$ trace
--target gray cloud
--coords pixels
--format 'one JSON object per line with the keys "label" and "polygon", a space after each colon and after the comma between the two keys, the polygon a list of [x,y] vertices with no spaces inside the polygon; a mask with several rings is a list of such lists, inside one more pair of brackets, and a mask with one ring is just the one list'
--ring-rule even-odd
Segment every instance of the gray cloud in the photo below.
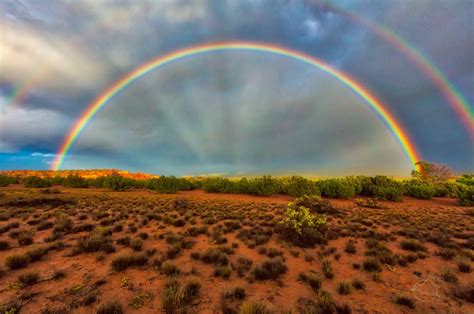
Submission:
{"label": "gray cloud", "polygon": [[[72,122],[101,91],[134,68],[154,57],[192,44],[220,40],[253,40],[279,44],[309,53],[350,74],[384,101],[413,138],[426,159],[447,163],[457,169],[473,169],[472,155],[474,151],[464,128],[432,82],[395,49],[366,29],[334,11],[322,1],[161,1],[143,0],[97,1],[93,0],[71,1],[50,0],[46,2],[19,0],[4,1],[0,7],[1,25],[0,91],[7,105],[8,93],[33,77],[38,78],[24,103],[3,113],[0,119],[0,152],[31,151],[54,151]],[[348,169],[375,169],[386,171],[389,166],[401,173],[406,173],[408,164],[397,143],[371,111],[340,84],[316,70],[289,60],[253,53],[226,52],[181,61],[151,73],[125,91],[94,119],[75,145],[68,166],[80,167],[111,163],[143,169],[166,169],[192,173],[198,166],[209,172],[286,168],[331,169],[337,164]],[[412,2],[400,1],[337,1],[338,5],[393,29],[430,57],[462,92],[473,101],[474,70],[471,58],[474,47],[469,2],[423,1]]]}

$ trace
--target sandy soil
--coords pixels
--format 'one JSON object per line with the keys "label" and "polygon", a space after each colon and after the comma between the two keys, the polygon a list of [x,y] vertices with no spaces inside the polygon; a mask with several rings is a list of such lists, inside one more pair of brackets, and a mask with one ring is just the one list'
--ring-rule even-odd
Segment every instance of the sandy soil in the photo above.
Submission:
{"label": "sandy soil", "polygon": [[[92,313],[106,301],[115,300],[122,304],[126,313],[162,313],[161,296],[167,276],[151,264],[152,260],[165,253],[169,246],[161,235],[171,232],[181,233],[193,226],[199,227],[205,224],[203,217],[214,216],[216,223],[209,226],[210,235],[185,236],[187,240],[195,241],[192,248],[183,250],[170,261],[182,270],[178,280],[184,284],[190,277],[198,277],[202,285],[201,294],[188,308],[188,312],[221,313],[221,293],[237,286],[245,288],[248,300],[263,301],[276,313],[291,309],[299,312],[305,300],[314,299],[315,293],[308,284],[298,279],[301,272],[313,271],[322,274],[321,253],[329,247],[337,250],[326,257],[330,259],[335,278],[327,279],[322,275],[322,289],[331,293],[337,304],[348,304],[354,313],[474,313],[474,304],[454,296],[453,291],[474,282],[473,273],[459,272],[457,263],[461,258],[472,267],[472,261],[460,254],[474,253],[468,243],[474,238],[474,218],[466,214],[466,208],[458,207],[455,199],[441,198],[426,200],[406,198],[400,203],[382,202],[383,209],[358,208],[353,200],[329,200],[333,205],[339,208],[342,214],[336,217],[330,217],[329,225],[340,231],[327,245],[302,249],[285,242],[275,232],[263,246],[282,251],[288,271],[277,280],[256,281],[249,279],[250,272],[241,278],[233,271],[228,280],[213,276],[215,266],[191,259],[191,252],[204,252],[207,248],[216,246],[211,235],[213,228],[230,219],[222,218],[224,213],[242,213],[240,229],[223,234],[229,246],[235,242],[235,253],[229,256],[231,264],[242,256],[252,260],[255,267],[269,258],[257,252],[258,245],[252,249],[236,235],[243,229],[264,228],[266,223],[277,220],[291,198],[286,196],[261,197],[244,195],[211,194],[200,191],[180,192],[176,195],[163,195],[143,190],[120,192],[98,189],[60,189],[62,194],[44,195],[37,190],[26,190],[18,186],[0,189],[3,195],[0,199],[1,227],[18,221],[19,227],[0,234],[0,240],[8,243],[10,248],[0,251],[0,266],[3,274],[0,278],[0,306],[17,302],[21,313],[55,313]],[[25,268],[10,270],[5,265],[6,257],[49,245],[44,240],[52,234],[52,229],[37,230],[37,224],[27,223],[36,219],[56,222],[58,215],[67,215],[77,225],[92,224],[97,226],[108,217],[116,217],[125,211],[130,216],[119,222],[125,227],[111,236],[114,241],[127,235],[134,239],[141,233],[147,233],[141,252],[156,249],[147,265],[118,272],[111,268],[112,260],[121,254],[134,252],[130,248],[114,243],[116,253],[89,253],[71,254],[79,238],[89,236],[89,231],[64,234],[60,240],[66,245],[62,250],[51,250],[40,260],[29,263]],[[353,264],[362,265],[367,249],[365,243],[371,231],[392,236],[382,243],[396,255],[402,256],[413,253],[402,249],[399,242],[416,232],[426,248],[425,257],[407,265],[384,266],[377,282],[370,272],[354,268]],[[448,260],[438,256],[439,246],[425,239],[441,234],[459,245],[458,256]],[[27,200],[36,198],[75,199],[75,205],[62,205],[56,208],[45,206],[13,206],[10,200]],[[348,295],[339,295],[337,285],[340,281],[358,279],[366,284],[365,290],[355,290]],[[184,227],[177,227],[163,220],[150,219],[144,226],[140,223],[147,214],[158,213],[164,218],[168,216],[173,219],[185,216],[189,212]],[[9,235],[13,230],[34,231],[34,243],[22,246]],[[40,276],[39,282],[30,286],[18,285],[18,276],[32,271]],[[397,296],[406,296],[414,300],[416,305],[414,309],[394,303]],[[171,207],[176,198],[185,198],[189,203],[189,209],[178,211]],[[442,273],[447,268],[454,270],[458,283],[450,283],[443,280]],[[344,249],[348,239],[354,239],[357,250],[355,254],[347,254]],[[52,279],[56,271],[64,272],[65,278]],[[145,301],[136,308],[131,304],[142,297]],[[127,227],[132,222],[139,230],[134,233]],[[99,212],[108,213],[104,218],[96,218]],[[189,223],[194,216],[196,225]]]}

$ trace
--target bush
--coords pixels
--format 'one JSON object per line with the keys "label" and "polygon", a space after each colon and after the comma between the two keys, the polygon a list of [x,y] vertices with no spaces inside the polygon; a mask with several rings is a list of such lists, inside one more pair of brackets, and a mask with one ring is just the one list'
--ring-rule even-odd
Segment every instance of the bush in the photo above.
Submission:
{"label": "bush", "polygon": [[18,180],[17,178],[5,175],[0,175],[0,187],[5,187],[11,184],[14,184],[18,182]]}
{"label": "bush", "polygon": [[99,306],[96,313],[99,314],[120,314],[124,313],[123,307],[122,306],[119,302],[115,301],[110,301],[108,302],[103,304]]}
{"label": "bush", "polygon": [[121,176],[117,175],[111,175],[103,178],[103,187],[111,189],[115,191],[124,191],[134,187],[134,180],[125,178]]}
{"label": "bush", "polygon": [[84,188],[88,187],[87,181],[85,179],[78,175],[68,175],[67,177],[62,180],[62,185],[66,187],[73,188]]}
{"label": "bush", "polygon": [[464,174],[462,175],[456,179],[456,182],[465,185],[470,186],[474,186],[474,174]]}
{"label": "bush", "polygon": [[115,258],[112,262],[112,268],[116,271],[122,271],[130,267],[139,267],[145,265],[148,261],[148,257],[144,254],[129,254],[127,255],[123,255]]}
{"label": "bush", "polygon": [[230,278],[232,272],[232,268],[228,266],[216,266],[216,268],[214,270],[214,276],[219,277],[221,277],[226,280]]}
{"label": "bush", "polygon": [[253,270],[253,274],[256,280],[277,280],[282,274],[286,273],[287,269],[286,265],[281,257],[277,257],[275,258],[269,259],[265,261],[260,265]]}
{"label": "bush", "polygon": [[334,198],[338,198],[347,199],[354,197],[356,194],[356,187],[354,183],[349,180],[345,179],[328,179],[324,180],[316,181],[316,185],[320,191],[322,196]]}
{"label": "bush", "polygon": [[280,185],[277,179],[275,179],[270,176],[263,176],[263,177],[250,180],[249,181],[249,194],[255,195],[266,196],[275,194],[279,192],[280,190]]}
{"label": "bush", "polygon": [[352,283],[349,281],[342,281],[337,284],[337,290],[340,295],[348,295],[352,292],[353,288]]}
{"label": "bush", "polygon": [[374,196],[376,199],[390,201],[398,202],[402,201],[403,191],[401,187],[397,185],[387,186],[380,186],[382,187],[376,186],[374,189]]}
{"label": "bush", "polygon": [[382,270],[382,266],[378,259],[371,257],[368,258],[363,261],[363,266],[366,271],[371,272],[379,272]]}
{"label": "bush", "polygon": [[474,185],[469,185],[471,186],[463,186],[463,187],[459,189],[457,197],[458,201],[461,206],[474,206]]}
{"label": "bush", "polygon": [[299,176],[291,176],[293,177],[282,179],[281,184],[282,193],[294,197],[301,197],[305,195],[320,195],[320,193],[316,186],[315,182],[309,180]]}
{"label": "bush", "polygon": [[442,182],[444,183],[439,183],[434,186],[435,190],[435,197],[451,197],[456,198],[461,188],[459,184],[450,182]]}
{"label": "bush", "polygon": [[281,191],[281,186],[279,180],[275,179],[270,176],[264,176],[257,178],[251,179],[243,178],[238,181],[232,181],[226,178],[209,178],[205,179],[202,183],[202,187],[206,192],[215,193],[236,193],[256,195],[272,195],[277,193]]}
{"label": "bush", "polygon": [[21,275],[18,277],[18,281],[21,285],[23,287],[30,286],[36,284],[39,280],[40,278],[38,274],[36,273],[30,272]]}
{"label": "bush", "polygon": [[397,201],[401,201],[403,193],[403,189],[401,184],[393,179],[386,176],[379,176],[370,177],[360,176],[358,178],[361,183],[361,194],[367,196],[374,197],[380,200]]}
{"label": "bush", "polygon": [[419,242],[415,240],[402,240],[400,244],[400,246],[402,249],[415,252],[420,251],[426,251],[426,247],[422,244]]}
{"label": "bush", "polygon": [[299,278],[304,281],[316,292],[321,288],[322,284],[322,280],[320,276],[316,273],[312,271],[308,271],[310,272],[300,274]]}
{"label": "bush", "polygon": [[408,297],[404,296],[397,296],[394,303],[406,306],[412,309],[416,308],[415,307],[415,301],[412,299]]}
{"label": "bush", "polygon": [[[208,178],[203,181],[202,186],[202,187],[205,192],[212,193],[234,193],[235,191],[234,182],[230,181],[229,179],[223,178]],[[241,179],[243,187],[238,188],[242,191],[246,191],[245,193],[249,193],[245,190],[247,189],[248,183],[244,183],[249,180],[245,178]]]}
{"label": "bush", "polygon": [[173,176],[168,177],[166,176],[161,176],[158,178],[156,178],[148,180],[146,185],[148,189],[155,190],[159,192],[159,193],[168,194],[173,194],[180,190],[184,179],[179,179]]}
{"label": "bush", "polygon": [[49,251],[49,249],[47,248],[36,248],[26,252],[25,255],[28,259],[28,262],[34,262],[42,259]]}
{"label": "bush", "polygon": [[366,286],[366,285],[362,280],[358,279],[353,279],[352,282],[352,286],[357,290],[365,290]]}
{"label": "bush", "polygon": [[167,261],[162,264],[161,269],[164,274],[168,276],[175,276],[180,274],[181,272],[179,268],[175,265],[172,263],[168,261]]}
{"label": "bush", "polygon": [[309,208],[297,205],[300,200],[298,199],[293,202],[289,203],[285,212],[285,217],[280,224],[282,236],[287,240],[290,241],[296,245],[303,247],[310,247],[322,242],[322,238],[321,227],[325,225],[327,221],[325,214],[312,213]]}
{"label": "bush", "polygon": [[52,181],[48,179],[44,179],[36,176],[29,176],[24,179],[24,186],[27,188],[42,188],[51,187],[52,185]]}
{"label": "bush", "polygon": [[446,268],[442,270],[441,277],[444,281],[455,284],[458,282],[458,279],[454,271],[448,268]]}
{"label": "bush", "polygon": [[324,258],[322,261],[322,269],[323,273],[327,279],[332,279],[334,276],[331,264],[331,260],[328,258]]}
{"label": "bush", "polygon": [[169,314],[174,314],[184,312],[183,310],[185,306],[185,295],[181,292],[179,284],[176,280],[171,280],[165,283],[165,287],[162,293],[161,298],[161,306],[164,313]]}
{"label": "bush", "polygon": [[434,197],[435,193],[435,189],[433,185],[422,182],[424,181],[418,180],[412,180],[408,181],[405,181],[404,184],[405,193],[406,195],[421,199],[431,199]]}
{"label": "bush", "polygon": [[12,255],[7,257],[5,261],[5,265],[11,270],[23,268],[27,266],[30,261],[30,260],[27,254],[23,255],[15,254],[17,255]]}
{"label": "bush", "polygon": [[190,302],[199,296],[201,289],[202,286],[200,281],[196,278],[190,278],[186,284],[183,289],[183,292],[185,300],[189,303]]}
{"label": "bush", "polygon": [[110,237],[106,237],[98,233],[94,233],[94,234],[87,238],[82,238],[77,241],[77,252],[84,252],[88,253],[97,252],[111,253],[115,252],[115,247],[113,246],[113,242]]}
{"label": "bush", "polygon": [[474,303],[474,281],[471,281],[471,282],[464,286],[454,288],[453,291],[454,296],[455,296],[460,299],[464,300],[471,303]]}
{"label": "bush", "polygon": [[355,242],[353,240],[349,240],[346,244],[345,248],[345,252],[349,253],[350,254],[354,254],[356,253],[356,249]]}

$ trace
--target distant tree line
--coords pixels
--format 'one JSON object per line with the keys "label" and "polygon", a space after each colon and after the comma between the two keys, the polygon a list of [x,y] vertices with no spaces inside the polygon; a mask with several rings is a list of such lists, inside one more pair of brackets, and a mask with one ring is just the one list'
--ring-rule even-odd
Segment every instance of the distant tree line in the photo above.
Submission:
{"label": "distant tree line", "polygon": [[[301,197],[305,195],[315,195],[333,198],[349,199],[358,195],[370,197],[380,200],[395,201],[401,201],[403,196],[409,196],[421,199],[430,199],[434,197],[457,197],[462,205],[470,206],[474,205],[474,174],[465,174],[452,181],[449,168],[425,162],[417,163],[418,170],[412,172],[412,178],[408,180],[397,180],[387,176],[350,176],[342,178],[311,180],[298,176],[278,178],[267,176],[252,178],[231,179],[219,177],[201,178],[179,178],[172,176],[161,176],[157,178],[138,180],[116,175],[103,176],[92,179],[87,179],[77,175],[70,175],[66,177],[41,178],[36,176],[31,176],[21,179],[26,188],[46,188],[55,185],[61,185],[71,188],[85,188],[89,187],[106,188],[116,191],[125,191],[131,189],[145,189],[154,190],[160,193],[174,193],[181,191],[200,189],[210,193],[233,193],[265,196],[279,194]],[[0,186],[19,183],[19,179],[17,178],[0,175]]]}

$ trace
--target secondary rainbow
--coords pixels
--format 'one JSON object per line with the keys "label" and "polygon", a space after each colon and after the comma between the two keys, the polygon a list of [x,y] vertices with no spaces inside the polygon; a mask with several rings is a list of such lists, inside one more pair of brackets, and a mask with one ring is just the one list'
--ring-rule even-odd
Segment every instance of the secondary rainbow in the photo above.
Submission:
{"label": "secondary rainbow", "polygon": [[421,52],[402,37],[384,25],[377,24],[355,13],[324,1],[320,6],[326,8],[343,16],[350,20],[354,23],[364,27],[369,30],[402,53],[406,57],[423,73],[431,80],[451,106],[465,126],[471,138],[474,138],[474,109],[458,90],[446,77],[436,65],[431,61]]}
{"label": "secondary rainbow", "polygon": [[83,113],[73,126],[58,149],[56,156],[51,168],[53,170],[57,170],[61,169],[63,162],[69,151],[81,132],[93,117],[97,113],[106,106],[111,98],[132,83],[150,72],[160,67],[185,58],[215,51],[237,50],[254,51],[284,56],[294,59],[313,66],[336,78],[363,99],[377,114],[384,122],[389,129],[400,143],[409,159],[414,164],[420,160],[418,152],[410,139],[402,127],[379,100],[368,90],[348,75],[336,69],[322,61],[314,57],[307,54],[284,47],[265,43],[255,42],[230,41],[228,42],[215,42],[193,46],[168,53],[157,57],[134,69],[101,93],[94,101],[89,104]]}

